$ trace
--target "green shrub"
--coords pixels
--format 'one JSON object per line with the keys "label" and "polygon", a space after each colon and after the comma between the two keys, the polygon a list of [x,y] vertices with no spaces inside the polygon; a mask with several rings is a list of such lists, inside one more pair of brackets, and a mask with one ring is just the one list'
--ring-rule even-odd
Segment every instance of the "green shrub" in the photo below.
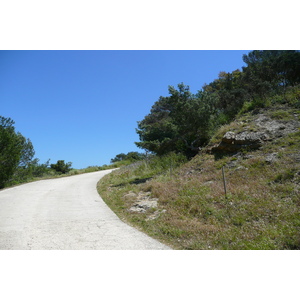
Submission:
{"label": "green shrub", "polygon": [[274,180],[274,182],[284,183],[284,182],[292,180],[294,178],[296,170],[294,169],[288,169],[283,172],[277,175],[276,176]]}
{"label": "green shrub", "polygon": [[54,169],[56,172],[64,174],[68,173],[71,169],[72,162],[71,164],[71,162],[65,163],[64,160],[58,160],[56,164],[51,164],[51,169]]}
{"label": "green shrub", "polygon": [[288,111],[284,110],[277,110],[271,113],[271,117],[274,119],[280,120],[284,120],[287,121],[291,119],[291,115]]}

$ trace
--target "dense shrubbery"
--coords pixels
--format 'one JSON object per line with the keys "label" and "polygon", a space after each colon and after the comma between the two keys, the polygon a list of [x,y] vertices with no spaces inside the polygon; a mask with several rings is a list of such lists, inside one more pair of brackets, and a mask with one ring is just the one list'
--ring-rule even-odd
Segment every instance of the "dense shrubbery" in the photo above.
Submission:
{"label": "dense shrubbery", "polygon": [[127,154],[121,153],[115,156],[115,158],[111,159],[111,163],[114,163],[123,161],[127,161],[132,162],[144,159],[146,156],[145,154],[136,152],[128,152]]}
{"label": "dense shrubbery", "polygon": [[168,153],[162,156],[150,156],[146,159],[138,163],[129,165],[125,170],[131,169],[131,173],[142,178],[148,178],[149,176],[156,175],[162,173],[168,172],[171,174],[173,170],[187,161],[186,157],[182,154],[177,154],[173,152]]}
{"label": "dense shrubbery", "polygon": [[299,87],[300,81],[300,51],[261,51],[255,50],[243,56],[243,61],[248,65],[241,70],[236,70],[231,73],[220,72],[219,78],[206,85],[196,94],[192,94],[187,86],[182,83],[178,85],[178,90],[169,85],[169,97],[161,97],[152,107],[151,111],[142,121],[138,122],[137,132],[141,142],[135,142],[137,146],[158,155],[163,155],[173,151],[184,154],[188,157],[194,156],[200,148],[206,145],[212,135],[219,127],[233,120],[241,110],[248,111],[257,108],[266,107],[279,101],[287,103],[295,107],[300,107]]}
{"label": "dense shrubbery", "polygon": [[51,172],[51,170],[49,167],[49,160],[45,163],[40,164],[38,159],[36,158],[31,161],[26,167],[22,166],[19,166],[11,177],[9,183],[6,184],[9,186],[29,181],[35,178],[40,178],[48,176],[54,175],[54,172]]}
{"label": "dense shrubbery", "polygon": [[68,173],[71,169],[72,162],[71,164],[71,162],[65,163],[64,160],[58,160],[56,164],[51,164],[51,169],[54,169],[56,172],[64,174]]}

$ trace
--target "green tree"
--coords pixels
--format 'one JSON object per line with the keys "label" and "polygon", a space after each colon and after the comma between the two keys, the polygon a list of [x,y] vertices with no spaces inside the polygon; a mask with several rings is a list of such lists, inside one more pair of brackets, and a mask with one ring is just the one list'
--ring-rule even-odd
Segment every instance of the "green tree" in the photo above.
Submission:
{"label": "green tree", "polygon": [[264,95],[273,91],[273,92],[284,91],[287,86],[293,86],[300,83],[300,52],[295,50],[255,50],[243,56],[243,60],[247,65],[243,70],[247,84],[251,91]]}
{"label": "green tree", "polygon": [[58,160],[56,164],[51,164],[50,166],[52,170],[53,168],[56,172],[64,174],[68,173],[71,169],[72,162],[71,164],[71,162],[65,163],[65,161],[63,160]]}
{"label": "green tree", "polygon": [[209,84],[203,86],[203,90],[209,94],[214,96],[218,99],[215,103],[216,110],[218,111],[219,119],[227,122],[233,119],[238,112],[242,107],[245,101],[249,100],[250,96],[244,85],[243,81],[243,73],[238,69],[230,73],[229,71],[228,73],[223,71],[219,73],[218,79],[215,80]]}
{"label": "green tree", "polygon": [[191,93],[189,87],[181,83],[176,90],[173,86],[169,86],[170,97],[160,97],[158,101],[152,106],[150,113],[142,121],[138,122],[138,128],[136,130],[140,138],[140,142],[136,142],[137,146],[144,149],[159,155],[163,155],[173,151],[182,153],[188,156],[193,156],[199,151],[199,147],[203,146],[208,140],[212,127],[215,111],[216,98],[212,95],[202,92],[198,92],[195,96]]}
{"label": "green tree", "polygon": [[158,101],[156,101],[152,107],[150,113],[143,120],[138,122],[138,129],[135,130],[139,134],[140,142],[135,143],[137,146],[148,151],[161,155],[170,151],[172,151],[173,147],[174,141],[177,135],[177,129],[170,116],[170,112],[174,109],[172,105],[169,100],[169,97],[163,97],[161,96]]}
{"label": "green tree", "polygon": [[45,163],[41,164],[39,163],[39,159],[37,158],[30,163],[29,167],[31,171],[32,176],[37,177],[43,176],[44,175],[48,173],[50,169],[50,159],[48,159]]}
{"label": "green tree", "polygon": [[[207,142],[218,126],[230,122],[245,107],[252,108],[265,106],[269,97],[281,93],[285,95],[287,87],[294,86],[300,83],[300,52],[292,50],[265,51],[255,50],[242,57],[247,66],[243,67],[242,72],[238,69],[232,72],[220,72],[218,79],[206,85],[195,95],[191,93],[189,87],[182,83],[176,88],[169,86],[169,97],[160,97],[153,105],[149,114],[145,116],[143,120],[138,122],[137,132],[141,141],[134,143],[139,147],[158,155],[163,155],[172,151],[183,153],[188,157],[192,156]],[[250,105],[245,106],[245,102]]]}
{"label": "green tree", "polygon": [[33,156],[34,158],[35,153],[33,145],[30,139],[27,139],[24,137],[19,133],[18,134],[22,147],[21,156],[19,164],[19,167],[23,167],[25,168],[29,166],[32,161]]}
{"label": "green tree", "polygon": [[119,161],[128,160],[133,162],[136,161],[144,159],[146,156],[145,154],[134,151],[132,152],[128,152],[127,154],[121,153],[115,156],[115,158],[111,159],[111,163],[114,163]]}
{"label": "green tree", "polygon": [[19,133],[15,132],[14,123],[12,119],[0,116],[0,187],[3,188],[8,181],[13,177],[18,168],[26,168],[32,159],[34,155],[34,151],[33,146],[30,140],[26,138]]}
{"label": "green tree", "polygon": [[119,154],[114,157],[116,158],[111,159],[111,163],[113,163],[127,159],[126,158],[126,154],[122,153]]}
{"label": "green tree", "polygon": [[126,156],[126,159],[133,162],[136,161],[141,160],[145,158],[145,154],[134,151],[130,152],[128,152]]}

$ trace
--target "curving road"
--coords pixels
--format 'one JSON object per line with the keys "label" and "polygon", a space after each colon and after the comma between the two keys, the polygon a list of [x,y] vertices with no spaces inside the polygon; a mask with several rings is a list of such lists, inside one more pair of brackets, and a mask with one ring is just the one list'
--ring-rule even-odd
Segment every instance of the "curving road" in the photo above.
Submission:
{"label": "curving road", "polygon": [[56,179],[44,180],[26,184],[0,191],[0,249],[10,249],[27,250],[31,249],[42,250],[80,250],[102,250],[126,249],[147,250],[155,249],[160,250],[171,249],[121,221],[108,207],[103,201],[96,190],[96,185],[100,178],[112,171],[110,170],[96,172]]}

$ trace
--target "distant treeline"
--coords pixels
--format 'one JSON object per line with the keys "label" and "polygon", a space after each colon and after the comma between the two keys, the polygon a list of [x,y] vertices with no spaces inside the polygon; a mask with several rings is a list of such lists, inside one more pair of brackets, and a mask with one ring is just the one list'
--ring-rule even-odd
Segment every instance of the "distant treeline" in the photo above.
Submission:
{"label": "distant treeline", "polygon": [[137,152],[128,152],[127,154],[121,153],[117,155],[113,158],[111,159],[111,163],[114,163],[123,161],[127,161],[132,162],[144,159],[145,157],[146,159],[146,154]]}
{"label": "distant treeline", "polygon": [[65,160],[59,160],[54,164],[50,164],[50,159],[44,163],[39,163],[39,159],[34,157],[35,153],[33,145],[30,139],[25,138],[20,132],[16,132],[14,125],[16,123],[10,118],[6,118],[0,115],[0,189],[18,184],[23,183],[42,178],[53,178],[65,174],[70,174],[71,170],[73,174],[77,174],[104,169],[107,167],[88,168],[81,170],[73,170],[71,167],[73,163],[69,162],[65,163]]}
{"label": "distant treeline", "polygon": [[212,82],[203,86],[196,94],[191,94],[189,86],[179,83],[177,89],[172,86],[168,88],[170,96],[166,97],[161,96],[153,105],[150,112],[143,120],[138,122],[137,132],[141,141],[134,143],[140,148],[157,155],[163,155],[170,152],[182,153],[188,157],[194,156],[200,148],[205,146],[219,127],[230,122],[240,113],[263,107],[267,107],[276,103],[286,103],[295,107],[300,107],[299,87],[300,81],[300,52],[293,50],[272,50],[264,51],[256,50],[242,56],[246,66],[232,72],[220,72],[218,78]]}
{"label": "distant treeline", "polygon": [[21,133],[15,131],[14,122],[11,118],[6,118],[0,115],[0,188],[2,188],[29,181],[35,178],[54,176],[56,175],[68,173],[71,169],[72,162],[65,163],[64,160],[60,160],[55,164],[49,164],[50,160],[44,163],[39,163],[39,159],[34,157],[35,153],[33,145],[30,139],[25,138]]}
{"label": "distant treeline", "polygon": [[43,178],[51,178],[59,176],[80,174],[89,172],[93,172],[107,169],[116,168],[123,166],[144,158],[145,154],[134,152],[125,153],[118,154],[115,158],[111,160],[112,165],[92,166],[82,169],[72,169],[72,162],[66,162],[63,160],[58,160],[56,163],[50,164],[50,159],[44,163],[40,163],[38,158],[34,158],[35,154],[33,145],[31,141],[23,136],[20,132],[16,132],[14,125],[16,123],[10,118],[6,118],[0,115],[0,189],[11,186]]}

